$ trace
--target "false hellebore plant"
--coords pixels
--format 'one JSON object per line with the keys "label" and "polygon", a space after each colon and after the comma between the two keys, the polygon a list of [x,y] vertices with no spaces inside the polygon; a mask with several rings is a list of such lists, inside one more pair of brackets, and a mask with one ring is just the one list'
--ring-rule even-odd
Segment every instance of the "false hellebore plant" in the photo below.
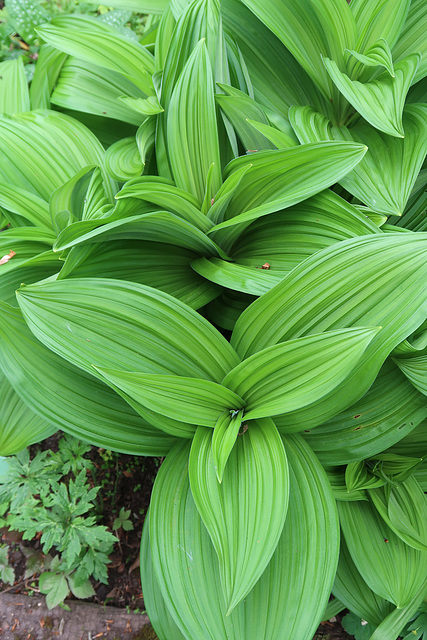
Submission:
{"label": "false hellebore plant", "polygon": [[[96,445],[138,455],[166,456],[157,477],[142,542],[142,581],[147,610],[161,640],[310,640],[321,618],[346,607],[376,628],[371,640],[393,640],[416,614],[427,594],[427,463],[427,233],[424,159],[427,151],[426,50],[427,4],[420,0],[283,0],[211,0],[142,2],[140,9],[155,12],[155,44],[145,44],[94,18],[66,15],[37,28],[44,42],[29,91],[19,60],[3,63],[0,90],[0,205],[6,228],[1,234],[0,321],[2,384],[1,455],[12,453],[60,428]],[[115,0],[116,6],[135,8],[125,0]]]}

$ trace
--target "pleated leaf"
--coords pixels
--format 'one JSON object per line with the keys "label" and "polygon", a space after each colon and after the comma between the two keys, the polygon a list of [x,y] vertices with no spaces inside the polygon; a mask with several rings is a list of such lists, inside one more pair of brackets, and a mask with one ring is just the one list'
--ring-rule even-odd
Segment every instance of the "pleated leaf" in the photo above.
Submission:
{"label": "pleated leaf", "polygon": [[324,60],[325,67],[336,86],[363,118],[376,128],[383,132],[392,136],[404,137],[404,131],[402,121],[402,114],[406,96],[411,84],[420,61],[420,54],[414,54],[395,64],[393,77],[388,71],[383,72],[377,79],[367,83],[361,83],[355,80],[351,80],[346,74],[342,73],[335,62],[329,59]]}
{"label": "pleated leaf", "polygon": [[274,423],[270,420],[249,423],[247,430],[236,442],[224,471],[222,484],[218,483],[212,451],[212,431],[199,427],[193,440],[189,462],[189,476],[191,489],[197,508],[213,542],[219,561],[219,568],[228,614],[249,593],[263,572],[277,545],[285,521],[289,495],[289,473],[284,447]]}
{"label": "pleated leaf", "polygon": [[422,394],[427,395],[427,355],[409,358],[396,358],[395,361],[397,365],[408,379]]}
{"label": "pleated leaf", "polygon": [[369,150],[357,167],[340,181],[342,186],[374,211],[388,215],[402,215],[424,160],[427,150],[427,140],[426,109],[425,105],[418,104],[405,107],[403,120],[405,132],[405,138],[401,139],[381,133],[366,124],[360,123],[351,129],[331,127],[325,118],[306,107],[295,107],[290,110],[290,120],[299,138],[302,143],[325,139],[351,139],[367,145]]}
{"label": "pleated leaf", "polygon": [[27,323],[38,339],[51,349],[77,366],[91,373],[95,373],[93,366],[154,374],[164,373],[194,377],[220,382],[224,376],[238,361],[237,355],[220,333],[198,314],[167,294],[136,283],[116,280],[86,278],[65,280],[20,288],[17,295]]}
{"label": "pleated leaf", "polygon": [[[407,17],[397,42],[392,51],[395,60],[399,60],[413,53],[421,52],[422,56],[420,64],[413,79],[413,83],[417,82],[426,76],[427,70],[427,46],[425,36],[425,28],[427,12],[426,3],[422,0],[412,0]],[[407,5],[406,1],[401,4]]]}
{"label": "pleated leaf", "polygon": [[341,539],[339,562],[333,588],[334,595],[344,603],[347,608],[361,618],[373,625],[379,625],[389,613],[394,609],[391,603],[377,595],[365,582],[356,567],[348,550],[345,539]]}
{"label": "pleated leaf", "polygon": [[392,56],[389,46],[384,38],[381,38],[366,50],[364,54],[358,52],[353,50],[349,50],[350,54],[365,66],[382,66],[387,70],[392,77],[395,77]]}
{"label": "pleated leaf", "polygon": [[385,39],[391,47],[396,43],[405,21],[411,3],[410,0],[390,0],[386,1],[380,0],[353,0],[350,9],[355,19],[358,35],[357,50],[366,52],[370,48],[381,38]]}
{"label": "pleated leaf", "polygon": [[176,448],[164,462],[156,480],[150,514],[150,531],[153,565],[166,606],[186,637],[214,640],[238,640],[243,637],[248,640],[295,638],[311,640],[323,614],[329,596],[336,567],[339,543],[336,510],[330,487],[323,470],[310,450],[299,438],[287,437],[286,444],[289,456],[291,494],[287,518],[277,548],[259,581],[245,599],[227,616],[220,582],[217,557],[207,532],[198,514],[189,488],[187,471],[188,445]]}
{"label": "pleated leaf", "polygon": [[245,399],[245,419],[262,418],[282,414],[316,402],[326,395],[346,378],[360,359],[367,346],[381,329],[375,328],[354,328],[304,337],[279,344],[260,351],[241,363],[224,378],[223,384]]}
{"label": "pleated leaf", "polygon": [[0,63],[0,113],[10,114],[25,112],[30,110],[30,101],[28,87],[22,57]]}
{"label": "pleated leaf", "polygon": [[101,447],[134,455],[165,455],[174,444],[175,439],[152,427],[145,421],[119,396],[108,387],[92,376],[85,373],[48,349],[31,334],[19,311],[0,302],[1,322],[1,334],[0,349],[2,370],[19,397],[46,422],[77,437]]}
{"label": "pleated leaf", "polygon": [[366,146],[351,143],[341,143],[326,142],[318,144],[308,144],[283,150],[263,151],[249,156],[238,158],[229,164],[225,174],[226,178],[244,167],[249,167],[241,179],[230,202],[226,220],[212,229],[211,233],[222,228],[252,220],[295,204],[323,190],[340,179],[358,164],[366,152]]}
{"label": "pleated leaf", "polygon": [[31,444],[38,442],[52,435],[58,429],[43,418],[32,411],[16,393],[2,371],[0,374],[0,395],[1,399],[0,422],[0,456],[6,456],[16,454]]}
{"label": "pleated leaf", "polygon": [[371,589],[380,596],[392,602],[399,608],[410,603],[424,583],[427,570],[427,552],[416,550],[402,542],[388,526],[369,502],[338,502],[338,508],[342,530],[352,558],[358,570]]}
{"label": "pleated leaf", "polygon": [[195,48],[176,84],[171,98],[167,115],[167,138],[170,163],[176,185],[192,194],[201,204],[204,199],[207,175],[210,167],[214,163],[212,182],[211,199],[221,185],[221,168],[215,108],[213,78],[211,66],[205,41],[203,39]]}
{"label": "pleated leaf", "polygon": [[212,454],[216,475],[219,482],[222,482],[225,467],[232,450],[238,437],[243,415],[243,408],[239,411],[225,412],[220,415],[214,427],[214,432],[212,438]]}
{"label": "pleated leaf", "polygon": [[358,400],[372,385],[385,359],[401,338],[408,335],[418,327],[425,318],[427,303],[425,288],[427,235],[418,233],[389,233],[381,235],[372,235],[345,241],[316,253],[298,266],[280,283],[252,304],[240,317],[234,330],[231,342],[241,357],[246,357],[268,346],[306,335],[351,326],[383,326],[382,330],[373,340],[349,377],[311,410],[310,406],[287,416],[286,421],[288,429],[297,430],[304,424],[304,429],[321,424]]}
{"label": "pleated leaf", "polygon": [[50,217],[48,204],[45,200],[30,192],[15,186],[13,188],[3,183],[0,187],[0,205],[17,215],[22,216],[24,220],[33,225],[38,227],[42,227],[46,229],[52,229],[52,225]]}
{"label": "pleated leaf", "polygon": [[113,179],[124,182],[125,181],[140,176],[143,171],[144,167],[139,151],[138,146],[134,137],[128,137],[120,140],[109,147],[106,152],[105,159],[106,170]]}
{"label": "pleated leaf", "polygon": [[[33,193],[47,201],[53,191],[75,175],[79,170],[90,165],[99,165],[102,170],[104,149],[93,133],[78,121],[58,112],[42,110],[8,117],[4,116],[0,118],[0,183],[12,185]],[[103,171],[104,184],[108,196],[112,198],[114,188],[112,181],[108,179]]]}
{"label": "pleated leaf", "polygon": [[141,45],[137,42],[121,35],[113,28],[87,16],[78,16],[55,18],[48,24],[38,27],[37,32],[44,41],[68,54],[121,74],[132,81],[145,95],[152,95],[154,91],[151,78],[154,68],[153,56]]}
{"label": "pleated leaf", "polygon": [[184,422],[195,423],[203,426],[214,427],[221,414],[225,411],[231,413],[243,407],[245,402],[234,393],[225,387],[210,381],[178,376],[151,375],[135,372],[96,368],[108,382],[118,387],[137,401],[151,410],[171,418]]}
{"label": "pleated leaf", "polygon": [[[316,453],[323,465],[340,465],[358,461],[377,454],[400,441],[413,431],[427,416],[427,409],[425,398],[405,378],[392,361],[388,358],[372,386],[362,398],[349,408],[335,416],[311,432],[304,433],[304,437]],[[280,419],[276,419],[279,430],[283,431]],[[288,425],[284,424],[283,429]]]}
{"label": "pleated leaf", "polygon": [[388,484],[382,488],[369,491],[372,502],[382,518],[398,537],[410,546],[421,551],[427,552],[427,499],[415,478],[411,476],[403,482],[397,482],[395,486]]}

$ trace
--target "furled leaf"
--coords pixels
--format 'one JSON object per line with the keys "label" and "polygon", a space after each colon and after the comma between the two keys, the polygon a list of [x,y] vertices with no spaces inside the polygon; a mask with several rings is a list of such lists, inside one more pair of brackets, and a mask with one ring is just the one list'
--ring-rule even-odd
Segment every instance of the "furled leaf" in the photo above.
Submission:
{"label": "furled leaf", "polygon": [[105,156],[105,165],[108,172],[113,179],[124,182],[126,180],[140,176],[143,171],[144,167],[135,138],[130,137],[119,140],[109,147]]}
{"label": "furled leaf", "polygon": [[366,49],[364,54],[358,52],[350,49],[349,52],[353,57],[364,65],[371,67],[382,66],[387,70],[392,77],[395,77],[392,56],[389,46],[384,38],[380,38],[380,39],[367,49]]}
{"label": "furled leaf", "polygon": [[243,415],[243,408],[239,411],[223,412],[218,419],[214,427],[214,432],[212,438],[212,454],[216,475],[219,482],[222,482],[225,467],[232,450],[238,437]]}
{"label": "furled leaf", "polygon": [[66,54],[47,44],[42,44],[38,53],[37,63],[31,83],[30,90],[30,95],[31,107],[33,110],[38,109],[50,109],[50,98],[53,89],[58,80],[63,64],[67,58]]}
{"label": "furled leaf", "polygon": [[350,9],[354,16],[358,33],[357,50],[365,52],[377,42],[379,38],[384,38],[392,48],[395,44],[404,25],[411,2],[410,0],[353,0]]}
{"label": "furled leaf", "polygon": [[383,132],[392,136],[404,137],[404,131],[402,121],[402,114],[406,96],[420,61],[420,54],[414,54],[395,64],[394,69],[394,76],[390,76],[389,70],[384,72],[376,79],[368,83],[361,83],[355,80],[351,80],[346,74],[342,73],[335,62],[329,59],[324,60],[325,67],[337,87],[358,112],[373,126]]}

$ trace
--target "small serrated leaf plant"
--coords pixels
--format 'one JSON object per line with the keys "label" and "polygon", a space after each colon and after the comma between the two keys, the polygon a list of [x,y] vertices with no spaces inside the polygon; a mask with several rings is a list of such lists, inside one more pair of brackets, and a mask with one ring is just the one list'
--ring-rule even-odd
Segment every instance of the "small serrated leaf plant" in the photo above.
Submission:
{"label": "small serrated leaf plant", "polygon": [[[0,99],[0,208],[7,228],[0,235],[0,361],[10,417],[2,424],[0,453],[18,451],[50,430],[61,429],[107,450],[164,458],[156,480],[141,547],[142,583],[147,610],[160,640],[311,640],[331,594],[373,629],[369,640],[394,640],[419,611],[427,591],[427,504],[426,500],[427,410],[427,246],[425,157],[427,149],[426,44],[427,6],[424,0],[221,0],[142,2],[140,9],[153,14],[146,43],[127,38],[114,27],[86,16],[58,17],[36,29],[43,43],[29,90],[17,66],[8,74]],[[18,435],[8,427],[15,407],[25,418]],[[62,595],[67,585],[54,583]]]}

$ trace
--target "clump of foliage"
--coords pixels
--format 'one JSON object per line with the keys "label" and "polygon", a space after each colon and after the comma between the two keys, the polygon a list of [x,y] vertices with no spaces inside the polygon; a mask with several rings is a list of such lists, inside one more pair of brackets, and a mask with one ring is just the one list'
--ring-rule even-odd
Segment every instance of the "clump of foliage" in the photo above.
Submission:
{"label": "clump of foliage", "polygon": [[142,583],[148,613],[161,640],[232,639],[311,640],[331,594],[373,629],[370,640],[393,640],[420,611],[427,592],[426,420],[427,416],[427,245],[425,156],[427,149],[426,46],[427,4],[422,0],[239,0],[145,1],[139,7],[151,14],[141,42],[130,38],[115,26],[89,16],[59,16],[35,29],[43,43],[29,89],[18,61],[7,68],[0,85],[0,203],[5,229],[0,235],[0,349],[4,396],[0,454],[8,455],[58,428],[108,450],[165,458],[157,477],[142,542]]}
{"label": "clump of foliage", "polygon": [[[99,487],[90,487],[86,471],[92,467],[91,461],[84,457],[91,447],[69,436],[60,439],[58,452],[46,451],[38,452],[31,461],[28,448],[8,459],[8,474],[0,479],[0,500],[6,504],[7,516],[3,524],[13,530],[23,532],[23,540],[30,540],[41,534],[40,540],[45,557],[42,564],[36,554],[28,556],[26,576],[40,571],[39,585],[41,592],[46,594],[47,607],[52,608],[63,602],[70,591],[78,598],[86,598],[95,594],[90,577],[107,584],[107,566],[110,561],[109,556],[117,539],[105,526],[97,524],[97,517],[92,514]],[[54,549],[55,557],[49,554]]]}

